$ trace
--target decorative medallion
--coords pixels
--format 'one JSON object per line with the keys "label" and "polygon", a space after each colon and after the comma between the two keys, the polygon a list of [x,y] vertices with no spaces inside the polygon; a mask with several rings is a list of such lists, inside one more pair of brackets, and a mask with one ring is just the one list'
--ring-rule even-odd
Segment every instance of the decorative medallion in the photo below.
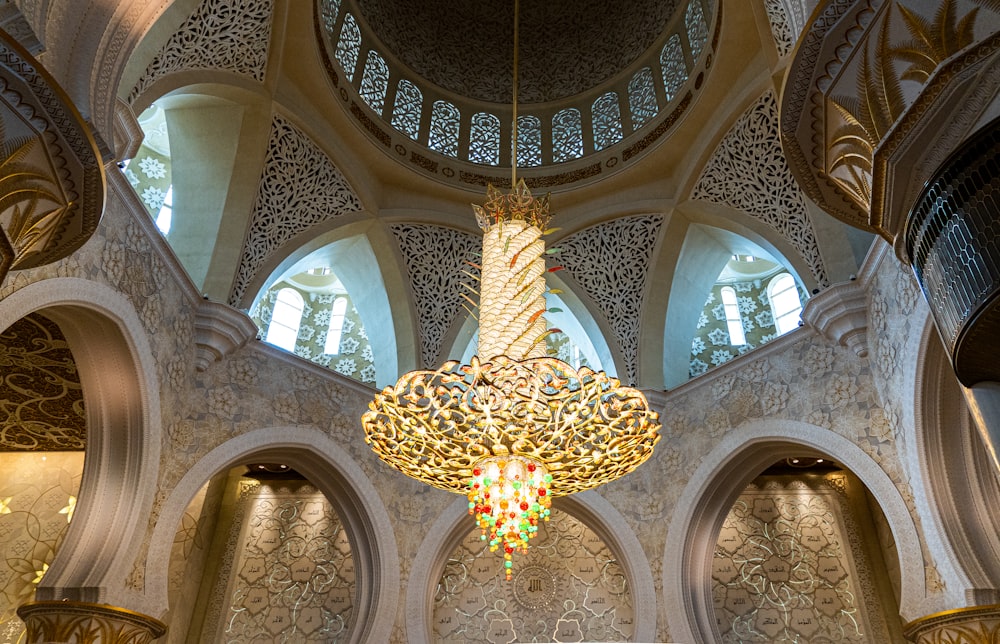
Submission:
{"label": "decorative medallion", "polygon": [[555,598],[556,592],[556,580],[553,574],[545,567],[538,565],[530,565],[525,567],[516,574],[513,583],[514,599],[524,608],[531,610],[537,610],[547,608]]}

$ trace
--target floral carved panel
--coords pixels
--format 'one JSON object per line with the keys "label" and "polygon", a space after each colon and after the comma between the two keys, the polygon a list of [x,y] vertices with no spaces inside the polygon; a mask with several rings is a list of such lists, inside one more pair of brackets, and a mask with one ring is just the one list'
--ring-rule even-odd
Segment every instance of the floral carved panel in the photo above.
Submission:
{"label": "floral carved panel", "polygon": [[849,535],[854,526],[843,494],[846,489],[843,475],[831,474],[813,481],[784,477],[762,478],[747,488],[733,506],[721,529],[713,562],[713,594],[722,642],[781,641],[864,642],[888,641],[872,586],[871,575],[857,536]]}
{"label": "floral carved panel", "polygon": [[132,103],[158,80],[173,72],[183,70],[223,70],[232,72],[259,82],[263,82],[267,64],[273,6],[273,0],[204,0],[195,11],[168,40],[149,65],[129,95],[128,102]]}
{"label": "floral carved panel", "polygon": [[445,335],[461,312],[464,299],[463,294],[475,300],[478,289],[479,270],[471,264],[478,264],[482,246],[481,236],[430,224],[394,224],[389,227],[396,238],[409,276],[418,316],[422,359],[425,366],[435,365]]}
{"label": "floral carved panel", "polygon": [[707,163],[692,192],[692,198],[725,205],[755,217],[779,233],[806,261],[817,284],[827,285],[829,281],[812,224],[807,212],[805,197],[792,175],[784,156],[779,138],[777,104],[774,94],[769,89],[732,126]]}
{"label": "floral carved panel", "polygon": [[639,336],[639,322],[652,256],[663,219],[661,215],[643,215],[623,218],[595,225],[573,234],[555,244],[561,251],[553,256],[581,286],[606,317],[624,354],[626,373],[622,380],[635,384],[637,375]]}
{"label": "floral carved panel", "polygon": [[29,314],[0,333],[0,451],[41,450],[58,451],[83,450],[86,445],[86,423],[82,390],[74,358],[58,326],[40,314]]}
{"label": "floral carved panel", "polygon": [[479,528],[474,529],[455,550],[446,565],[435,599],[433,625],[435,642],[493,642],[538,641],[573,642],[628,641],[633,635],[634,614],[628,582],[615,557],[601,538],[572,516],[555,510],[549,522],[542,524],[527,553],[514,555],[513,580],[504,580],[503,559],[500,553],[491,553],[481,540]]}
{"label": "floral carved panel", "polygon": [[274,113],[264,166],[243,246],[241,258],[230,299],[231,304],[239,306],[258,270],[272,254],[284,244],[316,224],[333,220],[344,214],[360,210],[361,203],[340,171],[329,158],[308,136],[279,114]]}
{"label": "floral carved panel", "polygon": [[215,641],[334,642],[345,641],[352,621],[355,575],[350,544],[339,518],[321,493],[304,481],[244,481],[242,485],[240,503],[226,554],[229,584],[222,599],[224,619],[218,620]]}

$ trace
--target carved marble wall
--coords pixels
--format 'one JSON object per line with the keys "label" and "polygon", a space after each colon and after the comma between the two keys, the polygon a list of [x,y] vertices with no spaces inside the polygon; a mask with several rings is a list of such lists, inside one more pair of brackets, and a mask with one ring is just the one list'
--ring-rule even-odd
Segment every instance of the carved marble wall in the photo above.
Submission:
{"label": "carved marble wall", "polygon": [[433,627],[435,639],[442,642],[487,642],[495,644],[519,641],[592,642],[629,640],[633,633],[634,613],[628,581],[615,556],[599,536],[570,514],[554,510],[549,522],[542,524],[526,555],[515,554],[512,581],[506,582],[501,554],[491,553],[480,537],[480,530],[475,527],[451,554],[439,583],[434,603]]}
{"label": "carved marble wall", "polygon": [[212,593],[206,621],[201,635],[202,641],[253,642],[316,642],[331,643],[345,641],[352,620],[355,574],[350,543],[338,517],[321,493],[303,480],[272,480],[258,481],[247,479],[239,483],[239,499],[232,525],[218,527],[229,532],[223,563]]}
{"label": "carved marble wall", "polygon": [[847,501],[849,484],[845,473],[836,471],[816,476],[765,476],[759,478],[741,494],[727,517],[718,538],[713,565],[713,592],[719,629],[723,642],[795,642],[800,641],[855,642],[892,641],[883,616],[895,616],[895,609],[883,606],[873,576],[881,573],[871,565],[864,546],[864,535]]}

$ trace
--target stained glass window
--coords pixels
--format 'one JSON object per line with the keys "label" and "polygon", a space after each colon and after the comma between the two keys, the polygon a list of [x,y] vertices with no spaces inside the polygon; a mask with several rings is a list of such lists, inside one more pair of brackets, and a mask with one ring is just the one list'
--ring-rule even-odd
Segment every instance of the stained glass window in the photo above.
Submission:
{"label": "stained glass window", "polygon": [[357,64],[361,45],[361,34],[353,14],[347,13],[343,23],[340,38],[337,44],[335,55],[343,70],[349,82],[352,81]]}
{"label": "stained glass window", "polygon": [[289,351],[294,351],[304,306],[304,301],[301,295],[295,290],[291,288],[283,288],[278,292],[265,339],[265,342]]}
{"label": "stained glass window", "polygon": [[469,158],[471,162],[489,165],[499,165],[500,159],[500,122],[498,117],[489,113],[481,112],[472,116],[470,137]]}
{"label": "stained glass window", "polygon": [[623,136],[621,117],[618,95],[614,92],[608,92],[597,99],[592,105],[592,118],[595,149],[599,151],[621,140]]}
{"label": "stained glass window", "polygon": [[708,35],[708,27],[704,13],[701,0],[691,0],[687,8],[685,15],[685,22],[692,59],[697,60],[701,53],[707,41]]}
{"label": "stained glass window", "polygon": [[418,138],[423,98],[419,89],[410,81],[403,79],[398,82],[392,117],[392,125],[398,130],[415,140]]}
{"label": "stained glass window", "polygon": [[628,89],[629,104],[633,127],[636,130],[657,115],[659,108],[655,93],[653,75],[651,69],[647,67],[638,71],[629,82]]}
{"label": "stained glass window", "polygon": [[341,0],[323,0],[321,9],[322,13],[322,18],[324,26],[327,32],[332,34],[334,28],[336,23],[340,8]]}
{"label": "stained glass window", "polygon": [[540,166],[542,162],[541,147],[541,122],[536,116],[519,116],[517,122],[518,135],[517,148],[517,163],[519,167],[529,167]]}
{"label": "stained glass window", "polygon": [[667,42],[661,51],[660,60],[661,69],[666,96],[668,101],[675,97],[688,78],[688,73],[681,45],[681,40],[679,34],[674,34]]}
{"label": "stained glass window", "polygon": [[384,107],[386,91],[388,87],[389,71],[384,59],[374,50],[369,50],[359,92],[362,98],[376,113],[381,114]]}
{"label": "stained glass window", "polygon": [[576,108],[567,108],[555,114],[552,121],[553,159],[556,163],[575,159],[583,156],[583,140],[581,114]]}
{"label": "stained glass window", "polygon": [[457,156],[458,150],[459,129],[461,116],[458,108],[447,101],[439,100],[434,103],[432,110],[428,146],[432,149],[449,156]]}

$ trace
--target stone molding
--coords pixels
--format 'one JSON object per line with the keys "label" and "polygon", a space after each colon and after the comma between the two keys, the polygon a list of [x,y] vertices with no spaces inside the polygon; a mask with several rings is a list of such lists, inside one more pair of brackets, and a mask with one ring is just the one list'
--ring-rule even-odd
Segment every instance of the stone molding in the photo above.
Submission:
{"label": "stone molding", "polygon": [[27,632],[25,641],[33,644],[67,642],[74,642],[78,644],[145,644],[157,639],[166,633],[166,625],[153,617],[118,607],[105,604],[67,601],[41,601],[25,603],[17,609],[17,614],[26,624]]}
{"label": "stone molding", "polygon": [[115,161],[119,162],[136,157],[145,136],[138,121],[129,104],[119,98],[115,103],[114,118]]}
{"label": "stone molding", "polygon": [[869,349],[867,338],[867,296],[863,286],[855,280],[830,286],[811,298],[802,312],[802,322],[813,328],[829,340],[852,350],[859,358],[868,357]]}
{"label": "stone molding", "polygon": [[956,642],[994,642],[1000,640],[1000,603],[983,606],[973,606],[940,612],[913,620],[904,627],[904,634],[911,643],[918,644],[946,644]]}
{"label": "stone molding", "polygon": [[202,301],[197,310],[194,325],[194,336],[197,347],[196,352],[195,367],[197,371],[204,372],[212,364],[228,356],[257,336],[258,328],[246,313],[225,304],[214,302],[206,299]]}

